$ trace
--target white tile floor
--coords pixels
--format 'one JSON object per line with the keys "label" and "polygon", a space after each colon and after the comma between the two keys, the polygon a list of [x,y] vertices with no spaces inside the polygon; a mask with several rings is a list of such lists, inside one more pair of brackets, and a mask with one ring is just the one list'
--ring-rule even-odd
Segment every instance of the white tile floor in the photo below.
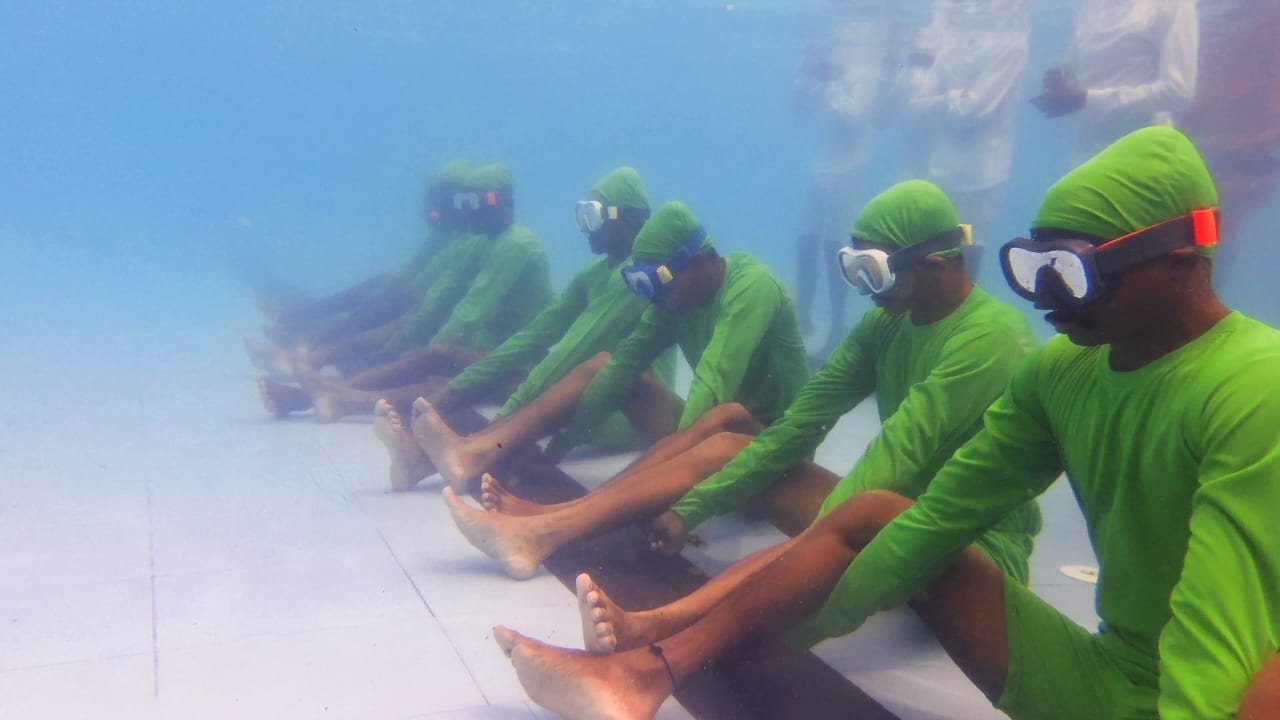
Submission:
{"label": "white tile floor", "polygon": [[[491,637],[491,626],[503,622],[548,641],[572,645],[581,641],[572,595],[545,573],[522,584],[507,579],[459,537],[432,487],[400,496],[384,493],[385,459],[365,420],[321,426],[306,418],[277,423],[263,417],[233,333],[172,347],[138,336],[92,357],[0,360],[0,372],[22,368],[0,416],[0,720],[39,718],[314,718],[498,720],[547,716],[529,703]],[[880,617],[855,637],[825,646],[821,653],[905,718],[997,717],[909,616]],[[1049,499],[1050,522],[1036,559],[1036,587],[1083,622],[1092,623],[1091,589],[1060,577],[1058,565],[1091,562],[1072,499],[1057,489]],[[693,557],[712,570],[778,537],[772,529],[725,519],[706,528],[712,543]],[[845,467],[869,437],[865,412],[843,422],[819,455],[831,467]],[[599,480],[621,461],[573,461],[568,472],[586,480]],[[74,378],[93,378],[92,392],[72,386]],[[670,704],[661,717],[686,716]]]}

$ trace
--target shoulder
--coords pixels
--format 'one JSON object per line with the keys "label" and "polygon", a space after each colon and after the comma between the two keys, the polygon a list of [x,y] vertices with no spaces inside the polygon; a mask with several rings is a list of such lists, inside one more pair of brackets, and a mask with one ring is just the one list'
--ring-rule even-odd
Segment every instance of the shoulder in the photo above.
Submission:
{"label": "shoulder", "polygon": [[1224,319],[1209,332],[1214,334],[1210,348],[1193,363],[1192,374],[1206,390],[1228,392],[1233,395],[1249,396],[1270,402],[1280,402],[1280,331],[1237,312]]}
{"label": "shoulder", "polygon": [[496,243],[529,250],[543,250],[543,244],[535,232],[527,226],[522,224],[513,224],[496,239]]}
{"label": "shoulder", "polygon": [[723,293],[725,298],[750,298],[759,301],[779,302],[785,291],[781,284],[765,264],[750,254],[744,253],[732,253],[724,257],[726,265]]}
{"label": "shoulder", "polygon": [[1016,308],[975,287],[966,303],[967,307],[951,331],[951,338],[962,343],[987,345],[1000,352],[1016,352],[1019,358],[1033,352],[1037,344],[1030,322],[1024,314]]}

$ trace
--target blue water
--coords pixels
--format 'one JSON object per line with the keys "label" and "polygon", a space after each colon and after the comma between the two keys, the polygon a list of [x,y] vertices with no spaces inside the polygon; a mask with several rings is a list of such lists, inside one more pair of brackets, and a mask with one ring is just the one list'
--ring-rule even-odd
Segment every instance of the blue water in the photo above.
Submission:
{"label": "blue water", "polygon": [[[0,131],[0,238],[10,258],[0,276],[11,291],[37,285],[69,295],[112,288],[153,298],[210,292],[229,252],[249,252],[295,276],[303,286],[320,290],[397,263],[421,237],[420,196],[425,174],[454,156],[509,162],[516,174],[519,216],[545,238],[561,282],[588,256],[569,215],[573,203],[602,172],[622,162],[638,166],[656,200],[682,198],[697,212],[723,248],[752,250],[790,279],[794,274],[791,242],[800,224],[807,164],[814,142],[813,125],[794,109],[792,83],[804,48],[822,37],[838,3],[722,2],[254,2],[236,0],[220,3],[5,3],[0,6],[3,125]],[[997,241],[1023,231],[1043,189],[1067,168],[1064,134],[1022,103],[1015,166],[996,229]],[[1023,80],[1025,98],[1034,93],[1041,70],[1059,59],[1071,25],[1070,2],[1039,2],[1033,14],[1032,56]],[[880,131],[867,182],[868,193],[899,179],[900,141],[890,126]],[[1255,315],[1276,319],[1275,303],[1236,284],[1224,293]],[[1248,231],[1260,235],[1278,218],[1274,207],[1253,217]],[[925,2],[896,4],[902,22],[924,17]],[[1003,290],[992,264],[982,273],[987,285]]]}

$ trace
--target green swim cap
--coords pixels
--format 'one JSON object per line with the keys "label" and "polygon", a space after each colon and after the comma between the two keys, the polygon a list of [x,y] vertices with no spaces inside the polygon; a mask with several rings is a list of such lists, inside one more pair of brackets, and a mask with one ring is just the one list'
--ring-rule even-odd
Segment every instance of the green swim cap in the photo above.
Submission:
{"label": "green swim cap", "polygon": [[513,183],[511,171],[505,164],[493,163],[476,168],[467,174],[465,186],[481,190],[503,190],[511,187]]}
{"label": "green swim cap", "polygon": [[465,185],[472,167],[468,161],[461,159],[456,159],[447,163],[430,178],[430,185],[443,185],[448,184]]}
{"label": "green swim cap", "polygon": [[[944,232],[954,230],[960,222],[954,206],[945,193],[936,185],[926,180],[909,180],[894,185],[870,200],[864,207],[856,220],[852,233],[854,237],[870,242],[904,247],[929,240]],[[960,254],[958,248],[937,253],[934,255],[949,256]]]}
{"label": "green swim cap", "polygon": [[1115,238],[1197,210],[1217,207],[1218,193],[1205,162],[1189,138],[1171,127],[1158,126],[1145,128],[1126,135],[1064,176],[1048,190],[1032,224],[1032,229],[1049,228],[1074,231],[1106,239]]}
{"label": "green swim cap", "polygon": [[[640,230],[634,242],[632,257],[638,261],[652,261],[661,262],[667,260],[683,245],[691,239],[700,225],[697,219],[685,204],[673,200],[664,204],[658,208]],[[708,235],[704,240],[699,249],[705,249],[713,246]]]}
{"label": "green swim cap", "polygon": [[621,166],[611,171],[598,181],[590,192],[594,199],[599,200],[607,205],[645,210],[650,210],[649,201],[642,182],[636,170],[628,166]]}

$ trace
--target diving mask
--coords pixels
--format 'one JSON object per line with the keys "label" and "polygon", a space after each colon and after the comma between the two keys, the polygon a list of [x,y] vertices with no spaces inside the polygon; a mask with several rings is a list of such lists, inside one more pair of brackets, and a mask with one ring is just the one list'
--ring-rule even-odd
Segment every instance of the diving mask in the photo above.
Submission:
{"label": "diving mask", "polygon": [[601,229],[607,220],[617,220],[621,218],[633,218],[641,224],[646,220],[649,214],[648,210],[636,208],[606,205],[596,200],[577,201],[575,212],[575,218],[578,228],[585,233],[591,233]]}
{"label": "diving mask", "polygon": [[621,269],[622,278],[632,292],[645,299],[658,304],[664,302],[668,294],[668,286],[681,271],[685,269],[700,249],[706,238],[706,232],[700,225],[685,243],[670,257],[663,263],[636,262]]}
{"label": "diving mask", "polygon": [[970,225],[960,225],[924,241],[905,247],[892,253],[877,249],[859,250],[851,246],[840,248],[836,256],[845,280],[862,295],[883,295],[892,291],[897,284],[898,276],[902,269],[919,259],[932,254],[972,244],[972,231]]}
{"label": "diving mask", "polygon": [[1097,244],[1087,239],[1067,237],[1057,233],[1053,239],[1037,239],[1033,230],[1033,239],[1017,238],[1003,245],[1000,256],[1002,272],[1013,291],[1043,309],[1057,309],[1080,306],[1099,296],[1105,287],[1107,277],[1180,248],[1213,246],[1218,239],[1216,210],[1203,209]]}

